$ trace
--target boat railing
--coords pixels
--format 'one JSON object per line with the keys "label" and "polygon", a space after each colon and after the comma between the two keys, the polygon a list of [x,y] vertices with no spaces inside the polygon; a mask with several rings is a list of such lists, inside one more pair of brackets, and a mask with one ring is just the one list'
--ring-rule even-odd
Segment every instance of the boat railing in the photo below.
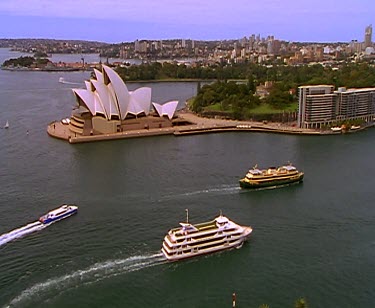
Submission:
{"label": "boat railing", "polygon": [[288,170],[284,167],[281,167],[277,169],[277,172],[280,173],[287,173]]}

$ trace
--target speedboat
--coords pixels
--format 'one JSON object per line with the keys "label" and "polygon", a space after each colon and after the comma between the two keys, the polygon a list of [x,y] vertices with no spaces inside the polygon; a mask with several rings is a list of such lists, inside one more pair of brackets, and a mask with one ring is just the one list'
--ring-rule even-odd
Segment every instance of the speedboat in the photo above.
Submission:
{"label": "speedboat", "polygon": [[192,224],[187,221],[180,224],[180,227],[169,230],[164,239],[161,250],[165,257],[170,261],[175,261],[200,255],[216,252],[233,248],[240,248],[244,242],[252,232],[252,228],[249,226],[242,226],[235,223],[220,213],[214,220],[207,222],[196,224]]}
{"label": "speedboat", "polygon": [[303,181],[304,173],[295,169],[297,168],[290,164],[288,165],[284,165],[277,168],[271,167],[267,169],[261,170],[256,166],[248,171],[245,177],[239,180],[240,188],[257,188],[289,184]]}
{"label": "speedboat", "polygon": [[74,205],[63,204],[63,205],[58,208],[51,211],[44,215],[39,218],[39,221],[44,224],[48,224],[68,217],[72,215],[77,213],[78,209],[78,207]]}

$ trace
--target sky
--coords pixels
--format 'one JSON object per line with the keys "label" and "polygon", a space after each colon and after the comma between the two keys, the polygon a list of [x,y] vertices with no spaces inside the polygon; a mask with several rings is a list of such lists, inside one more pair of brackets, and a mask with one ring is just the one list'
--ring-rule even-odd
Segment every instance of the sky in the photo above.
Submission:
{"label": "sky", "polygon": [[375,21],[375,0],[312,0],[308,1],[294,0],[172,0],[0,0],[0,38],[40,38],[86,40],[112,43],[131,42],[137,39],[159,40],[181,38],[199,40],[214,40],[237,39],[259,33],[263,38],[272,35],[279,40],[306,42],[348,42],[352,40],[364,41],[364,28]]}

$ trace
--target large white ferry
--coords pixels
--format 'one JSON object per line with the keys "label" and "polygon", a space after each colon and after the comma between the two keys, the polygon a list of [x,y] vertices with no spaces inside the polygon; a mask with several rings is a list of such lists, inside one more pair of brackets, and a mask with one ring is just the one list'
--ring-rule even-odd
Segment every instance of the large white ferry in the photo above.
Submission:
{"label": "large white ferry", "polygon": [[180,223],[180,227],[169,230],[168,234],[165,236],[162,247],[162,251],[166,258],[171,261],[174,261],[195,256],[219,251],[232,248],[240,248],[244,242],[252,232],[252,228],[249,226],[240,226],[221,214],[213,220],[208,222],[196,224],[190,224],[187,217],[187,223]]}
{"label": "large white ferry", "polygon": [[78,207],[74,205],[63,204],[63,205],[56,209],[51,211],[44,215],[39,218],[39,221],[44,224],[46,224],[63,219],[77,213],[78,209]]}

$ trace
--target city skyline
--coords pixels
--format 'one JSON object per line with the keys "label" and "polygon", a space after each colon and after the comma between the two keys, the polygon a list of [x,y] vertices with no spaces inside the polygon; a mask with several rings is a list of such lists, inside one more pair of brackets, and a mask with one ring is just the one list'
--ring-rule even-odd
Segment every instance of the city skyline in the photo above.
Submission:
{"label": "city skyline", "polygon": [[364,29],[373,22],[374,2],[369,0],[361,0],[354,3],[348,0],[336,1],[328,1],[318,0],[312,3],[301,3],[294,0],[283,1],[267,0],[261,2],[240,0],[235,3],[191,0],[187,3],[180,0],[161,0],[156,3],[144,0],[122,2],[117,0],[102,1],[92,0],[77,1],[65,0],[63,5],[59,2],[47,0],[2,0],[0,4],[0,38],[40,38],[85,40],[112,43],[129,42],[138,39],[172,39],[181,38],[197,40],[215,40],[236,39],[256,33],[262,36],[273,35],[281,40],[307,42],[348,42],[352,40],[364,41]]}

